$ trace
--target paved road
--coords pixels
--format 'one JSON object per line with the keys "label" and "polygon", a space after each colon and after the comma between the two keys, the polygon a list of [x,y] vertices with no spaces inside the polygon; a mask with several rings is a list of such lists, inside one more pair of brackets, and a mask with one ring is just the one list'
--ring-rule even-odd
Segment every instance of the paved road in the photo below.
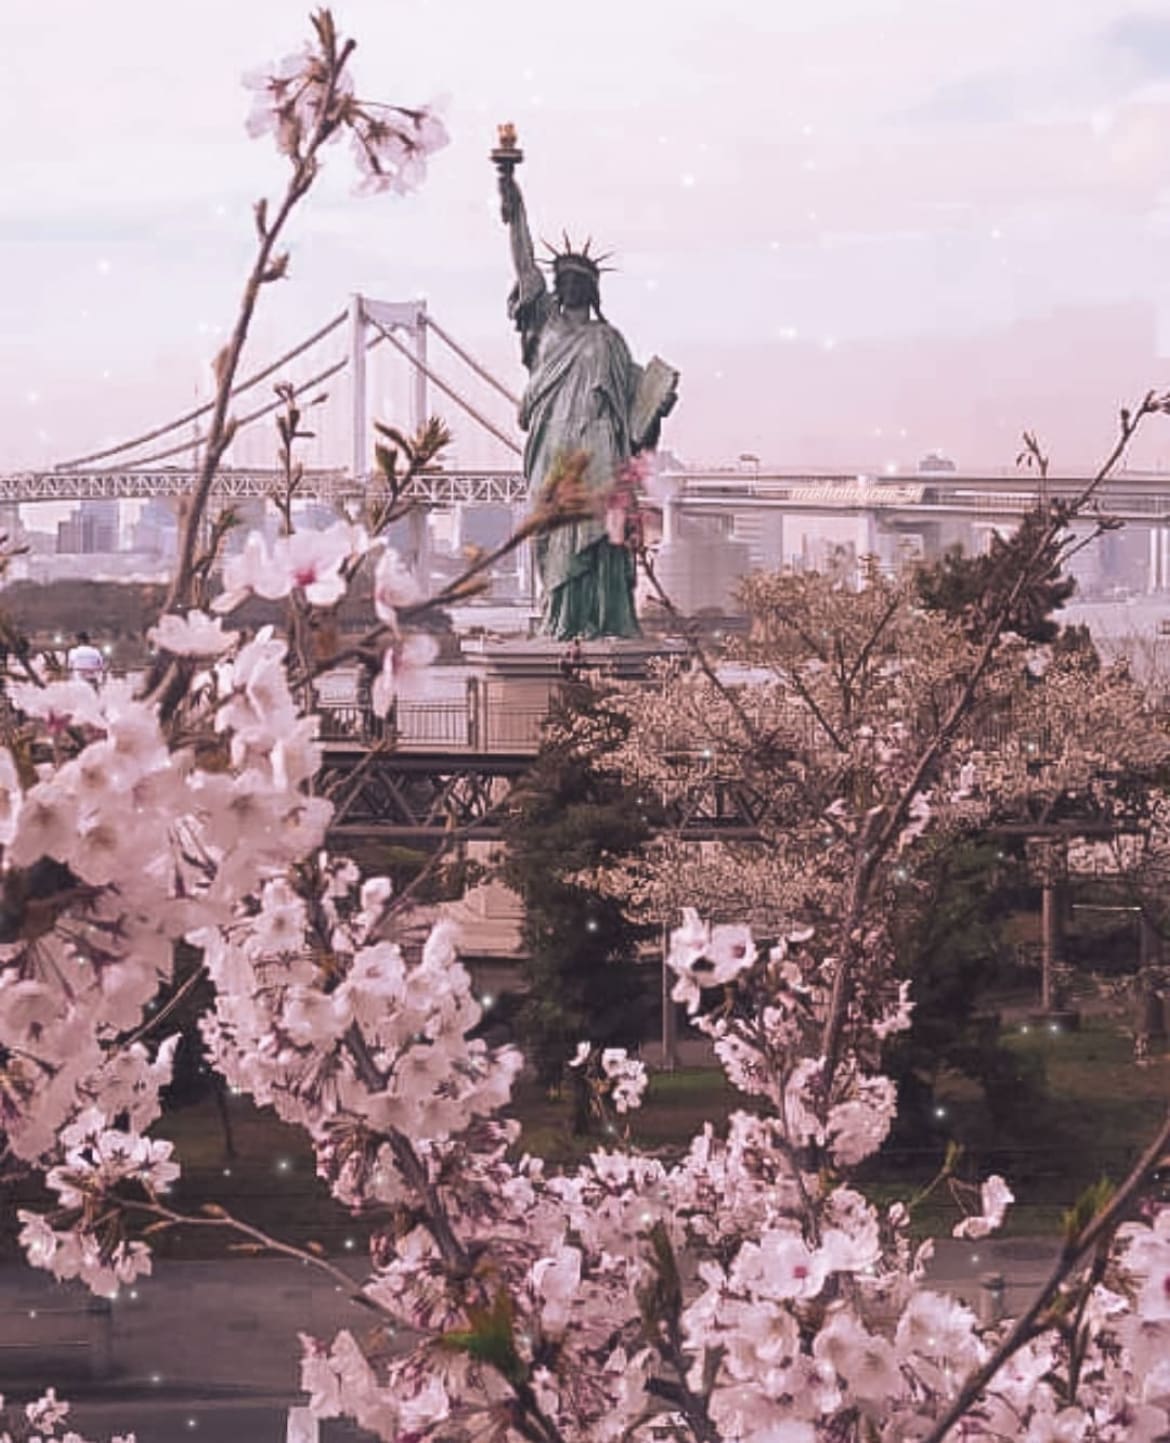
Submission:
{"label": "paved road", "polygon": [[[225,1262],[162,1262],[156,1275],[123,1290],[105,1319],[87,1312],[88,1293],[75,1285],[57,1286],[48,1275],[17,1265],[0,1268],[0,1391],[23,1400],[51,1382],[62,1396],[76,1400],[78,1425],[87,1421],[98,1438],[134,1426],[140,1443],[174,1443],[202,1437],[220,1443],[284,1443],[287,1409],[300,1401],[297,1333],[304,1331],[328,1340],[341,1326],[366,1327],[370,1314],[348,1302],[338,1286],[311,1267],[287,1260],[237,1259]],[[322,1443],[361,1438],[363,1433],[332,1424],[321,1430]],[[346,1270],[359,1277],[362,1265],[354,1259]]]}
{"label": "paved road", "polygon": [[[347,1301],[339,1286],[310,1267],[288,1260],[235,1259],[221,1262],[162,1262],[157,1274],[122,1292],[105,1319],[85,1313],[88,1296],[81,1288],[56,1285],[44,1274],[16,1265],[0,1268],[0,1391],[24,1400],[49,1383],[76,1403],[76,1425],[100,1439],[133,1426],[141,1443],[185,1443],[285,1443],[287,1410],[303,1400],[299,1387],[297,1334],[302,1331],[327,1339],[343,1325],[360,1331],[370,1316]],[[1007,1311],[1016,1311],[1047,1272],[1058,1248],[1050,1239],[962,1242],[946,1239],[938,1243],[928,1282],[953,1292],[978,1309],[985,1296],[980,1280],[993,1272],[1004,1276]],[[354,1443],[369,1436],[341,1422],[321,1426],[321,1443]],[[353,1277],[362,1275],[363,1261],[351,1258],[344,1266]],[[100,1376],[88,1376],[96,1363]]]}
{"label": "paved road", "polygon": [[944,1238],[936,1242],[935,1253],[927,1272],[927,1285],[956,1295],[978,1312],[985,1301],[985,1289],[981,1286],[982,1280],[997,1275],[1003,1279],[1003,1307],[1008,1317],[1019,1313],[1049,1274],[1059,1252],[1059,1243],[1049,1238],[984,1239],[975,1243]]}

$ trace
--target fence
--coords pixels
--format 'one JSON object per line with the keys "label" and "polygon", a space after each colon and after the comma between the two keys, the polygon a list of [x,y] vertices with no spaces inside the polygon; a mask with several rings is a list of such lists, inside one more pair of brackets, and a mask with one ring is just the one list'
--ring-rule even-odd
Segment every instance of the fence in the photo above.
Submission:
{"label": "fence", "polygon": [[366,686],[357,670],[342,670],[324,675],[316,684],[316,706],[321,719],[320,736],[326,741],[371,745],[387,740],[399,751],[537,752],[549,707],[507,700],[502,689],[494,688],[478,677],[467,677],[463,694],[436,700],[396,700],[386,718],[375,716]]}

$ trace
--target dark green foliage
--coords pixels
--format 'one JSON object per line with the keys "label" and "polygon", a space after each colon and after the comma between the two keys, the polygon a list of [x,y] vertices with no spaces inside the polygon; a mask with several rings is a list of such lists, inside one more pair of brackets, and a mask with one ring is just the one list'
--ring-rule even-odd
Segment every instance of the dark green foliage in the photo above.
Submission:
{"label": "dark green foliage", "polygon": [[1051,615],[1065,604],[1075,589],[1075,580],[1061,574],[1062,546],[1056,538],[1041,548],[1040,543],[1049,519],[1045,511],[1028,512],[1016,533],[1006,540],[993,532],[987,555],[967,556],[959,544],[948,548],[937,562],[920,568],[915,578],[919,599],[926,608],[960,620],[970,640],[982,641],[1023,571],[1029,578],[1007,610],[1006,629],[1037,645],[1053,641],[1060,628]]}
{"label": "dark green foliage", "polygon": [[1062,937],[1062,959],[1078,971],[1104,977],[1116,978],[1137,973],[1141,956],[1140,912],[1137,897],[1123,881],[1078,879],[1068,889],[1069,905]]}
{"label": "dark green foliage", "polygon": [[1087,672],[1095,674],[1101,670],[1100,657],[1088,626],[1082,623],[1065,625],[1061,628],[1052,645],[1053,656],[1067,664],[1074,663]]}
{"label": "dark green foliage", "polygon": [[650,837],[652,821],[641,802],[605,769],[605,752],[616,742],[624,719],[610,719],[598,706],[601,694],[580,683],[566,688],[565,708],[588,720],[592,740],[588,755],[563,739],[559,729],[546,741],[523,787],[516,791],[504,828],[507,851],[501,875],[524,901],[527,993],[516,1015],[517,1030],[529,1062],[544,1087],[558,1087],[578,1041],[587,1040],[601,1046],[633,1046],[643,1038],[654,1002],[651,988],[636,961],[640,945],[654,930],[631,921],[618,901],[602,895],[576,876],[610,860],[635,853]]}
{"label": "dark green foliage", "polygon": [[885,1070],[898,1082],[900,1107],[894,1146],[923,1146],[940,1128],[933,1114],[934,1086],[943,1070],[960,1072],[981,1085],[993,1120],[1000,1127],[1010,1129],[1042,1086],[1044,1072],[1038,1059],[1001,1046],[998,1019],[980,1013],[981,1002],[1010,967],[1010,955],[1001,931],[1015,903],[1023,864],[1000,845],[985,840],[971,839],[939,846],[920,863],[913,896],[902,898],[895,911],[894,932],[900,971],[911,979],[914,1008],[910,1030],[894,1037],[885,1051]]}

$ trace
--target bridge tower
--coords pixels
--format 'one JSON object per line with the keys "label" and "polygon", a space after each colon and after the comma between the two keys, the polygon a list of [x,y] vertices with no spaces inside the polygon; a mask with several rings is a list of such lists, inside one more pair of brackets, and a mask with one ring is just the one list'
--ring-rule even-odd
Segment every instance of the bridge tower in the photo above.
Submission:
{"label": "bridge tower", "polygon": [[[407,333],[414,361],[410,419],[412,432],[417,433],[428,418],[427,361],[427,313],[425,299],[403,302],[379,301],[354,292],[349,304],[349,355],[351,414],[351,474],[356,482],[368,477],[371,470],[372,442],[368,401],[366,355],[371,339],[370,328],[387,332],[403,331]],[[410,514],[411,566],[425,585],[429,570],[429,556],[427,515],[421,507],[416,507]]]}

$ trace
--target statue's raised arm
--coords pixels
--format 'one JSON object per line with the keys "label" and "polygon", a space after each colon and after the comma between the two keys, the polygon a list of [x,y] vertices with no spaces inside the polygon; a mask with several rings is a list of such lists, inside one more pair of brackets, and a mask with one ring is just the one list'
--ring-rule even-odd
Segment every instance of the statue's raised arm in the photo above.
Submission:
{"label": "statue's raised arm", "polygon": [[508,300],[508,313],[521,333],[523,362],[531,370],[537,341],[549,309],[549,296],[546,282],[536,260],[524,203],[514,172],[523,159],[523,153],[516,144],[515,129],[508,124],[499,127],[499,144],[490,154],[497,169],[501,204],[501,218],[508,227],[516,282]]}
{"label": "statue's raised arm", "polygon": [[518,283],[537,281],[543,286],[543,278],[537,265],[522,194],[511,169],[500,168],[499,177],[499,187],[501,199],[501,218],[509,226],[512,257]]}

